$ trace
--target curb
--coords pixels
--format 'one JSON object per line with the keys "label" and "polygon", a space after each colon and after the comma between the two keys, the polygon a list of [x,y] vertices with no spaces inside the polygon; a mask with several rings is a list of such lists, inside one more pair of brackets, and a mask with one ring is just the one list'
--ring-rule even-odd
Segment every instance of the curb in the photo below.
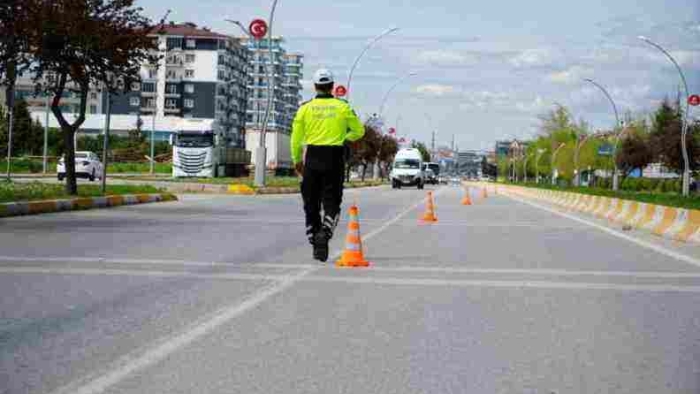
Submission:
{"label": "curb", "polygon": [[149,203],[157,202],[178,201],[175,195],[167,193],[159,194],[114,195],[110,196],[68,199],[20,202],[0,203],[0,218],[7,217],[67,211],[83,210]]}
{"label": "curb", "polygon": [[648,232],[658,236],[681,242],[700,244],[700,210],[677,208],[610,197],[586,195],[579,193],[518,187],[501,185],[501,189],[522,197],[541,200],[571,211],[577,211],[591,215],[615,224]]}

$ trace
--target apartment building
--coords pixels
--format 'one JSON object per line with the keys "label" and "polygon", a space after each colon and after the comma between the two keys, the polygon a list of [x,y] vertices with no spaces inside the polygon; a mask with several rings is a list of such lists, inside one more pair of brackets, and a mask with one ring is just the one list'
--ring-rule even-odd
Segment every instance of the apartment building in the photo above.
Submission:
{"label": "apartment building", "polygon": [[[250,52],[239,38],[216,33],[205,27],[199,27],[192,23],[176,24],[171,22],[163,28],[163,34],[153,35],[157,39],[161,60],[158,65],[144,64],[141,69],[141,83],[135,83],[127,93],[111,95],[111,129],[116,134],[122,134],[139,127],[148,135],[153,129],[156,140],[166,140],[178,127],[177,118],[218,119],[229,146],[245,147],[244,137],[250,65]],[[80,129],[80,133],[91,134],[102,133],[106,118],[107,94],[96,88],[89,92],[85,122]],[[44,123],[47,99],[45,95],[35,95],[34,84],[30,75],[23,75],[18,80],[16,88],[16,98],[22,98],[28,102],[32,116]],[[61,101],[64,112],[69,120],[78,112],[80,100],[69,84]],[[60,127],[54,116],[49,115],[49,127]],[[0,99],[4,103],[4,88],[0,92]]]}
{"label": "apartment building", "polygon": [[266,138],[267,158],[267,168],[277,170],[286,170],[291,169],[292,165],[290,153],[290,146],[291,124],[302,99],[301,94],[302,87],[300,82],[303,77],[303,55],[296,53],[287,53],[284,47],[284,39],[280,37],[272,37],[272,58],[270,57],[268,39],[259,40],[241,39],[252,53],[250,60],[250,76],[248,88],[249,92],[246,123],[246,145],[253,155],[252,161],[255,162],[255,148],[260,144],[260,133],[268,104],[269,84],[268,67],[272,64],[274,71],[274,81],[273,104],[268,122]]}
{"label": "apartment building", "polygon": [[[112,97],[111,113],[115,115],[132,115],[141,119],[144,129],[148,130],[154,115],[156,120],[170,117],[212,119],[218,120],[225,133],[229,146],[244,147],[244,138],[249,62],[249,51],[237,38],[217,33],[205,27],[199,27],[192,23],[176,24],[172,22],[164,27],[163,32],[157,36],[161,61],[157,66],[144,64],[141,71],[142,82],[131,87],[130,93]],[[167,134],[169,130],[158,130]]]}

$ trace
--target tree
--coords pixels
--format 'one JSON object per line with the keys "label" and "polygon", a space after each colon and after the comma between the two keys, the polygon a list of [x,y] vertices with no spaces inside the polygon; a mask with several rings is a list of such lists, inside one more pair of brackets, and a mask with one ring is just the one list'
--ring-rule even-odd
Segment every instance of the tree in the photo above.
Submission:
{"label": "tree", "polygon": [[[134,0],[35,0],[40,6],[35,10],[38,21],[30,35],[30,53],[34,61],[32,68],[36,84],[43,83],[43,89],[53,94],[51,109],[61,128],[65,152],[66,174],[66,191],[73,195],[77,194],[74,159],[75,155],[73,143],[75,133],[85,120],[87,97],[91,87],[106,88],[111,94],[129,90],[133,83],[138,81],[141,65],[148,62],[155,64],[157,59],[153,53],[156,49],[156,42],[150,35],[157,27],[141,14],[143,9],[134,6]],[[80,97],[78,116],[72,124],[67,120],[60,105],[61,98],[67,89],[73,89]]]}
{"label": "tree", "polygon": [[29,51],[29,37],[32,30],[38,28],[31,17],[32,9],[36,9],[36,0],[3,0],[0,4],[0,84],[6,87],[6,104],[9,109],[8,117],[7,138],[5,142],[6,150],[11,152],[14,111],[14,91],[17,75],[31,65],[31,59],[28,55]]}
{"label": "tree", "polygon": [[541,136],[551,136],[557,132],[564,130],[570,130],[573,126],[570,113],[568,109],[560,104],[556,104],[556,108],[538,116],[540,123]]}
{"label": "tree", "polygon": [[380,162],[385,163],[384,168],[387,169],[389,164],[392,162],[395,156],[398,151],[398,144],[395,138],[391,136],[385,135],[381,137],[381,147],[379,157]]}
{"label": "tree", "polygon": [[37,155],[43,151],[43,127],[36,121],[32,119],[27,104],[23,99],[15,102],[14,114],[13,151],[20,155]]}
{"label": "tree", "polygon": [[620,146],[616,161],[618,167],[622,172],[625,178],[632,170],[639,168],[644,168],[652,161],[653,157],[651,149],[648,143],[647,138],[644,134],[638,131],[629,131],[622,140]]}
{"label": "tree", "polygon": [[[678,102],[672,103],[666,98],[660,105],[654,115],[650,139],[651,146],[653,147],[653,158],[679,174],[683,172],[684,168],[684,164],[682,150],[682,137],[681,133],[682,119],[682,111]],[[688,154],[690,159],[690,169],[694,170],[698,169],[698,158],[700,154],[700,146],[690,127],[686,139]]]}
{"label": "tree", "polygon": [[420,142],[413,141],[411,145],[411,147],[419,150],[422,156],[423,160],[423,161],[430,162],[431,160],[431,156],[427,148],[424,143]]}

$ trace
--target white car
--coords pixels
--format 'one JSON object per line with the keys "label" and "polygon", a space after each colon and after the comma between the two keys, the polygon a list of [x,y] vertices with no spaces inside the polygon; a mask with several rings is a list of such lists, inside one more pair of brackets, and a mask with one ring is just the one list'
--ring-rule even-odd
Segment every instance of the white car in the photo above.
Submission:
{"label": "white car", "polygon": [[[87,178],[91,181],[93,181],[97,178],[102,179],[104,171],[103,165],[95,153],[87,151],[75,152],[75,167],[76,177],[80,177]],[[65,160],[65,155],[59,161],[57,165],[57,177],[60,182],[66,177]]]}

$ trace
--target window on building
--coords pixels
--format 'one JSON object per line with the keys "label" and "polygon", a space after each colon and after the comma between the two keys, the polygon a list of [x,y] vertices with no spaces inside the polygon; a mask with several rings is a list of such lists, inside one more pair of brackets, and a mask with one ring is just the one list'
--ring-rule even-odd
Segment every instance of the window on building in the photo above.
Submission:
{"label": "window on building", "polygon": [[166,99],[165,103],[165,107],[169,109],[173,109],[177,108],[177,104],[176,100],[172,99]]}
{"label": "window on building", "polygon": [[171,94],[177,94],[178,92],[177,85],[173,84],[168,84],[166,87],[166,93]]}
{"label": "window on building", "polygon": [[96,92],[91,92],[89,97],[90,97],[91,100],[97,100],[98,97]]}
{"label": "window on building", "polygon": [[155,100],[152,98],[148,98],[145,103],[146,104],[145,107],[148,108],[155,108]]}
{"label": "window on building", "polygon": [[153,83],[143,83],[142,87],[142,92],[155,92],[155,84]]}
{"label": "window on building", "polygon": [[149,69],[148,72],[148,78],[151,79],[155,79],[157,76],[157,70],[155,69]]}
{"label": "window on building", "polygon": [[193,69],[189,69],[185,71],[185,78],[194,78],[194,71]]}
{"label": "window on building", "polygon": [[131,97],[130,100],[130,105],[136,107],[138,107],[140,104],[140,98],[138,97]]}
{"label": "window on building", "polygon": [[167,38],[167,49],[170,50],[177,48],[182,48],[182,38],[178,38],[170,37],[172,38]]}
{"label": "window on building", "polygon": [[195,48],[196,46],[196,40],[194,39],[187,39],[186,42],[186,47],[189,48]]}
{"label": "window on building", "polygon": [[97,106],[95,105],[91,105],[90,108],[90,113],[92,114],[96,114],[97,112]]}
{"label": "window on building", "polygon": [[225,72],[222,70],[218,70],[218,79],[220,80],[224,80],[225,78]]}
{"label": "window on building", "polygon": [[194,108],[194,100],[192,99],[185,99],[184,102],[184,107],[187,108]]}
{"label": "window on building", "polygon": [[185,84],[184,87],[184,91],[187,93],[194,93],[194,85],[192,84]]}
{"label": "window on building", "polygon": [[195,61],[195,55],[193,54],[186,54],[185,57],[185,62],[188,63],[194,63]]}

